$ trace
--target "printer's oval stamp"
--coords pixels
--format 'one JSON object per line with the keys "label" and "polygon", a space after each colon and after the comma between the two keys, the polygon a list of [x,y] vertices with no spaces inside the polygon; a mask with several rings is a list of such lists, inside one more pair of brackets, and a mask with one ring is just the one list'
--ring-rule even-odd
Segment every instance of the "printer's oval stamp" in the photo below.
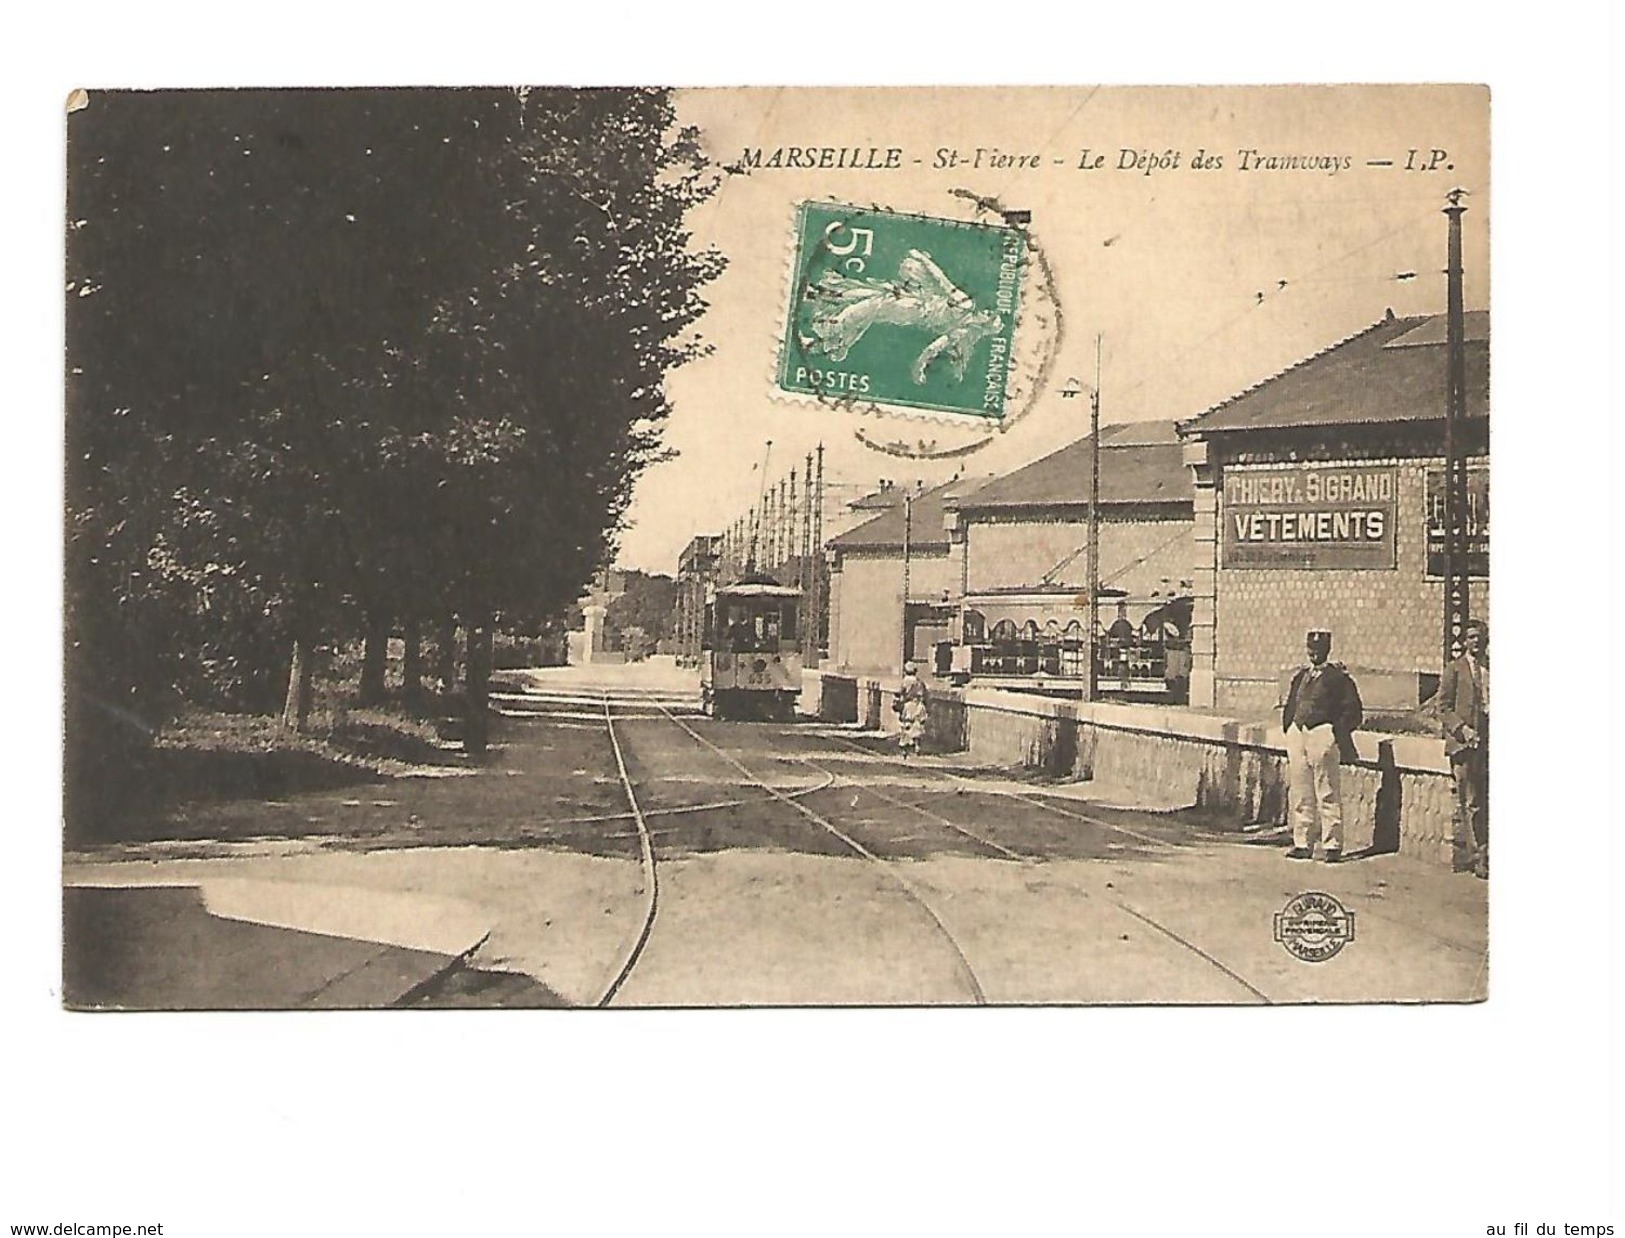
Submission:
{"label": "printer's oval stamp", "polygon": [[1336,956],[1355,935],[1354,913],[1349,911],[1332,895],[1322,892],[1305,892],[1294,897],[1274,917],[1274,939],[1300,960],[1313,963],[1325,962]]}

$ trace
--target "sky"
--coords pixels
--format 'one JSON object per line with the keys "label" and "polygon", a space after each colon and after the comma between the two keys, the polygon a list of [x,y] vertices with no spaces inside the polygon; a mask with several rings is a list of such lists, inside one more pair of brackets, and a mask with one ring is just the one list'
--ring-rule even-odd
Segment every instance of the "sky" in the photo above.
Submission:
{"label": "sky", "polygon": [[[881,478],[935,484],[962,469],[969,476],[1005,473],[1087,433],[1088,401],[1060,394],[1093,385],[1099,336],[1103,422],[1187,418],[1394,312],[1404,316],[1445,310],[1446,191],[1465,188],[1464,264],[1467,307],[1489,307],[1489,95],[1478,87],[1107,88],[686,90],[678,95],[679,120],[697,126],[716,164],[737,166],[745,149],[822,147],[901,150],[898,169],[758,169],[722,176],[718,194],[691,215],[694,245],[717,248],[729,259],[698,330],[713,352],[671,374],[665,443],[678,454],[640,477],[620,544],[619,565],[670,573],[690,536],[720,531],[755,503],[764,457],[771,482],[823,443],[829,505],[872,490]],[[786,308],[796,206],[823,199],[959,218],[967,211],[960,189],[1033,213],[1028,233],[1052,271],[1063,333],[1049,381],[1019,404],[1005,431],[963,460],[898,460],[859,441],[936,441],[938,450],[984,437],[970,425],[789,402],[775,393],[773,375]],[[1270,156],[1305,156],[1336,169],[1254,167]],[[993,153],[1038,157],[1036,166],[992,167]],[[1199,154],[1224,166],[1194,168]]]}
{"label": "sky", "polygon": [[[1614,355],[1624,251],[1604,226],[1619,215],[1621,27],[1607,0],[1472,10],[1430,0],[1372,0],[1358,8],[1279,3],[1094,6],[1071,21],[937,4],[924,25],[910,5],[852,11],[757,6],[748,19],[691,3],[641,11],[491,3],[417,21],[356,7],[288,0],[271,20],[205,5],[37,6],[16,23],[17,71],[4,80],[13,189],[3,199],[12,295],[0,309],[12,351],[15,475],[0,497],[22,588],[12,631],[18,659],[8,734],[15,769],[0,920],[8,953],[5,1017],[18,1062],[7,1103],[16,1130],[3,1221],[166,1221],[166,1234],[517,1231],[544,1213],[565,1228],[660,1226],[702,1215],[713,1233],[760,1232],[763,1218],[799,1230],[1201,1232],[1241,1214],[1257,1233],[1482,1233],[1487,1222],[1620,1222],[1617,1164],[1620,1107],[1617,792],[1613,786],[1621,660],[1581,651],[1595,671],[1577,693],[1553,664],[1552,581],[1585,582],[1604,602],[1619,573],[1615,379],[1589,359]],[[308,1024],[285,1016],[68,1017],[60,1008],[60,728],[26,704],[61,700],[60,642],[62,101],[72,87],[545,83],[1100,80],[1127,81],[1491,81],[1496,175],[1495,485],[1499,496],[1493,610],[1505,769],[1496,775],[1499,868],[1493,883],[1491,1001],[1476,1008],[664,1012],[618,1018],[335,1014]],[[1443,235],[1432,182],[1413,193],[1418,232],[1408,252],[1370,263],[1376,282],[1325,325],[1295,320],[1287,296],[1249,312],[1252,277],[1237,277],[1205,311],[1215,343],[1181,359],[1205,332],[1145,351],[1158,386],[1205,374],[1194,412],[1421,291],[1383,285],[1387,266],[1443,267]],[[722,409],[750,414],[731,468],[649,473],[633,549],[671,567],[660,541],[750,501],[749,472],[770,410],[763,359],[751,348],[738,374],[677,376],[670,440],[693,447]],[[1108,420],[1131,400],[1126,325],[1105,323]],[[1008,433],[1061,440],[1081,401],[1051,397]],[[1469,305],[1481,305],[1486,196],[1476,191],[1467,217]],[[727,220],[730,241],[782,245],[787,214]],[[1334,1134],[1335,1155],[1311,1172],[1292,1172],[1302,1124]],[[1094,330],[1079,308],[1065,367],[1089,378]],[[852,476],[896,475],[895,462],[847,442]],[[1366,221],[1351,204],[1325,257],[1359,246]],[[851,424],[830,413],[818,425],[772,422],[844,443]],[[1239,1155],[1165,1156],[1170,1140]],[[806,1165],[828,1167],[829,1190],[807,1191]],[[1090,224],[1092,197],[1068,204],[1063,219]],[[1035,211],[1034,233],[1053,249],[1055,221]],[[773,322],[732,319],[759,344]],[[717,293],[746,281],[739,253]],[[1507,1069],[1555,1039],[1535,1069]],[[1088,291],[1105,275],[1091,266],[1072,275]],[[449,1168],[479,1185],[442,1189]]]}

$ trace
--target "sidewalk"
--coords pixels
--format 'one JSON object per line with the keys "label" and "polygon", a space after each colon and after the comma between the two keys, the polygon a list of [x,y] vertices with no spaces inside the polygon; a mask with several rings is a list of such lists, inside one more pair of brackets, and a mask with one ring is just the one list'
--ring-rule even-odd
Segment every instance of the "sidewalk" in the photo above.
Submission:
{"label": "sidewalk", "polygon": [[390,1007],[412,1000],[458,969],[490,934],[484,919],[472,905],[401,893],[211,876],[195,884],[157,883],[118,865],[85,882],[64,887],[64,1002],[78,1009],[329,1009]]}
{"label": "sidewalk", "polygon": [[543,849],[455,846],[354,851],[267,840],[206,857],[184,857],[156,844],[145,858],[69,854],[64,864],[65,1000],[70,1007],[130,1009],[275,1009],[430,1005],[465,997],[467,1005],[563,1006],[593,1003],[630,930],[639,866],[634,862]]}

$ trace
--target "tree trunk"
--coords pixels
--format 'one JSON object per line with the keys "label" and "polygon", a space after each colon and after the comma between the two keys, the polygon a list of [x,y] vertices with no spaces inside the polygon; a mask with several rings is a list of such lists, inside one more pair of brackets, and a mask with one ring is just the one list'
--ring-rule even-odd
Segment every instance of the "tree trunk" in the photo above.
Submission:
{"label": "tree trunk", "polygon": [[302,733],[308,719],[312,697],[312,661],[308,639],[295,638],[292,650],[289,678],[281,719],[281,729],[293,733]]}
{"label": "tree trunk", "polygon": [[385,677],[387,658],[387,650],[390,628],[387,618],[369,613],[366,618],[365,640],[358,695],[359,703],[366,706],[374,706],[383,702],[385,695]]}
{"label": "tree trunk", "polygon": [[422,687],[423,664],[419,621],[415,618],[408,618],[403,624],[403,700],[410,706],[415,707],[421,704],[423,694]]}
{"label": "tree trunk", "polygon": [[491,616],[487,611],[470,616],[467,629],[466,681],[468,714],[464,740],[465,750],[472,755],[483,755],[486,750],[489,731],[488,701],[492,651]]}

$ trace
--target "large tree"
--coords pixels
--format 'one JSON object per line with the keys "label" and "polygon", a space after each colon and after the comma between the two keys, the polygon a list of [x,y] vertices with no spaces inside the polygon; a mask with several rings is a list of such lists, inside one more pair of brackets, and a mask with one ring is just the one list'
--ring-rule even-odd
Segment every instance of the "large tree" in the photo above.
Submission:
{"label": "large tree", "polygon": [[485,650],[493,622],[536,618],[569,602],[605,557],[637,471],[658,455],[664,375],[698,349],[691,330],[721,258],[691,251],[683,217],[710,186],[693,134],[678,129],[664,91],[108,92],[71,117],[69,140],[68,538],[70,690],[150,721],[161,690],[225,692],[253,704],[292,663],[291,701],[318,641],[459,616]]}

